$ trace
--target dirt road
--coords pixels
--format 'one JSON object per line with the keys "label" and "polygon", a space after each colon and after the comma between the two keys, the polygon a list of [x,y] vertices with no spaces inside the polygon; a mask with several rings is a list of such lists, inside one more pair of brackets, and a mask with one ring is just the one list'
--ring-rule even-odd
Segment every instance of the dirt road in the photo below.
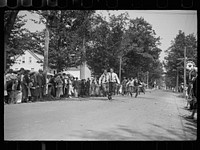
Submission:
{"label": "dirt road", "polygon": [[151,140],[156,141],[161,140],[196,140],[196,132],[197,128],[196,123],[190,120],[187,120],[183,117],[192,113],[182,108],[186,105],[184,99],[178,97],[178,94],[160,90],[156,90],[149,93],[141,94],[136,98],[128,96],[114,96],[114,100],[110,101],[103,97],[80,98],[78,99],[74,98],[57,101],[53,101],[30,103],[4,105],[4,139],[7,140],[135,140]]}

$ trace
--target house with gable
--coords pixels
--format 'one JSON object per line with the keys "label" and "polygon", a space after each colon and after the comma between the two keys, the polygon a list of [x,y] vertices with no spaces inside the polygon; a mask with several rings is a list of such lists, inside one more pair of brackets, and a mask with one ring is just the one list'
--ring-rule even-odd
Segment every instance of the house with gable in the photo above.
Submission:
{"label": "house with gable", "polygon": [[[23,68],[27,70],[34,71],[38,71],[40,69],[44,70],[43,69],[43,64],[44,56],[32,51],[33,50],[26,50],[25,49],[24,54],[15,56],[15,57],[10,58],[16,60],[13,62],[15,62],[11,67],[10,65],[10,69],[16,70],[16,71],[20,69],[21,68]],[[58,72],[54,69],[49,69],[48,73],[52,73],[54,74]]]}
{"label": "house with gable", "polygon": [[[15,62],[11,67],[10,65],[10,69],[17,71],[21,68],[23,68],[27,70],[34,71],[38,71],[40,69],[44,70],[43,69],[43,64],[44,56],[32,51],[33,50],[26,50],[25,49],[24,54],[10,58],[15,60]],[[63,73],[70,74],[75,77],[78,77],[78,79],[84,79],[91,78],[91,72],[87,65],[86,66],[86,62],[84,65],[75,67],[68,68],[68,69],[63,71]],[[57,70],[55,69],[51,69],[49,68],[48,72],[52,74],[56,74],[57,72]]]}

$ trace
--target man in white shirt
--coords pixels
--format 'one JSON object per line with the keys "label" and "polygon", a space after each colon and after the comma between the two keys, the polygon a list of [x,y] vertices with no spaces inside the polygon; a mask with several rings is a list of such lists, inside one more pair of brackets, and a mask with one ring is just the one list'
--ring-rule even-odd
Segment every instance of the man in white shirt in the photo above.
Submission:
{"label": "man in white shirt", "polygon": [[109,85],[109,74],[105,68],[104,71],[104,72],[99,79],[99,85],[101,85],[103,89],[103,93],[105,97],[106,96],[108,95]]}
{"label": "man in white shirt", "polygon": [[116,86],[116,84],[120,84],[120,81],[116,73],[114,73],[113,68],[110,69],[109,78],[109,93],[108,98],[109,100],[112,99],[112,96],[111,96],[114,91],[114,89]]}

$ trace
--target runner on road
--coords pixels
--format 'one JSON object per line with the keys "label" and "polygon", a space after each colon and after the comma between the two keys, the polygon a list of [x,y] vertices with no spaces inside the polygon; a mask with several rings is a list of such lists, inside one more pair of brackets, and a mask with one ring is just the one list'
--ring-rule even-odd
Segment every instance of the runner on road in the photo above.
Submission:
{"label": "runner on road", "polygon": [[104,73],[100,76],[99,81],[99,85],[101,85],[103,90],[103,96],[107,96],[109,91],[109,75],[106,69],[104,69]]}
{"label": "runner on road", "polygon": [[116,84],[120,84],[120,81],[116,73],[114,73],[113,68],[110,68],[109,77],[109,92],[108,99],[111,100],[112,98],[112,92],[113,94],[116,86]]}
{"label": "runner on road", "polygon": [[135,90],[136,94],[135,95],[135,99],[138,95],[139,91],[139,85],[141,85],[140,81],[136,78],[138,77],[135,77],[134,82]]}

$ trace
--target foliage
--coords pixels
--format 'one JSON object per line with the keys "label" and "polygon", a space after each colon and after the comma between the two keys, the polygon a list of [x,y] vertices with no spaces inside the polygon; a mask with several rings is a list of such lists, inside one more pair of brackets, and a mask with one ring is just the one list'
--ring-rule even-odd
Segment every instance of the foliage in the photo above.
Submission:
{"label": "foliage", "polygon": [[[184,49],[186,46],[186,52],[187,58],[192,58],[191,60],[195,62],[196,65],[197,63],[197,41],[193,33],[186,36],[185,33],[180,30],[176,37],[175,38],[172,42],[170,47],[166,50],[166,54],[167,52],[169,56],[165,57],[165,61],[164,65],[166,69],[167,75],[166,73],[167,86],[171,87],[175,87],[176,83],[177,69],[177,67],[181,67],[182,68],[178,69],[179,75],[179,84],[183,82],[184,81],[183,77],[184,71],[183,69],[184,65],[183,61],[181,64],[181,60],[177,59],[180,58],[184,58]],[[188,71],[187,73],[187,79],[188,77]],[[176,65],[179,63],[180,63],[180,65]]]}
{"label": "foliage", "polygon": [[160,38],[155,37],[155,32],[150,24],[146,22],[143,18],[129,19],[127,14],[122,14],[118,16],[109,16],[110,21],[106,21],[102,16],[96,15],[93,19],[93,29],[91,33],[91,40],[87,48],[87,62],[93,72],[97,75],[101,74],[103,69],[107,69],[113,67],[116,73],[120,72],[119,71],[119,57],[122,57],[122,76],[131,77],[137,76],[143,73],[143,77],[148,70],[152,80],[160,78],[162,74],[162,65],[159,61],[159,55],[161,51],[158,47]]}
{"label": "foliage", "polygon": [[80,65],[83,61],[84,57],[83,56],[82,48],[83,44],[83,38],[88,38],[88,29],[90,25],[90,17],[94,12],[95,11],[68,10],[51,10],[47,11],[37,11],[36,13],[40,15],[41,17],[40,22],[47,24],[48,29],[49,27],[50,33],[49,55],[49,65],[51,68],[55,68],[59,71],[61,71],[70,67],[76,66]]}

